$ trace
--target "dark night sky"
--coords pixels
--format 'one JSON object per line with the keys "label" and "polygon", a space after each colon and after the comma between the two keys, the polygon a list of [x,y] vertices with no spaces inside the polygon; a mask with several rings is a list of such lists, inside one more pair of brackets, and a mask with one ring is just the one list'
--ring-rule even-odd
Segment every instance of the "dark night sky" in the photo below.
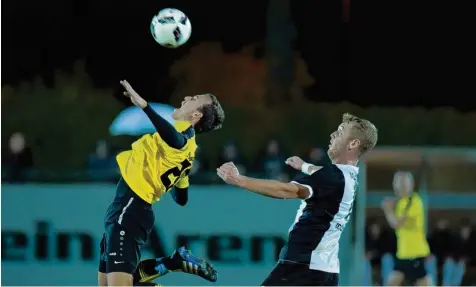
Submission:
{"label": "dark night sky", "polygon": [[[2,84],[13,84],[40,74],[48,79],[56,68],[68,68],[77,59],[86,58],[88,71],[98,86],[114,86],[121,77],[133,81],[137,87],[150,93],[157,93],[160,89],[157,79],[164,75],[173,61],[188,51],[191,46],[205,40],[222,41],[224,49],[231,52],[246,44],[263,40],[265,33],[266,1],[216,1],[178,0],[174,1],[74,0],[35,1],[31,0],[4,0],[2,6]],[[474,79],[474,56],[475,46],[472,42],[474,18],[469,7],[463,7],[463,1],[444,1],[440,4],[428,1],[373,1],[353,0],[350,25],[342,25],[339,0],[315,1],[293,0],[292,10],[299,36],[296,47],[301,50],[311,73],[317,80],[317,85],[308,91],[311,98],[318,96],[321,101],[338,101],[347,100],[363,105],[379,104],[394,105],[422,105],[429,106],[452,105],[466,111],[476,109],[470,98],[475,96]],[[155,43],[149,33],[149,23],[153,14],[164,7],[174,7],[182,10],[190,17],[193,27],[192,40],[185,47],[173,50],[162,48]]]}

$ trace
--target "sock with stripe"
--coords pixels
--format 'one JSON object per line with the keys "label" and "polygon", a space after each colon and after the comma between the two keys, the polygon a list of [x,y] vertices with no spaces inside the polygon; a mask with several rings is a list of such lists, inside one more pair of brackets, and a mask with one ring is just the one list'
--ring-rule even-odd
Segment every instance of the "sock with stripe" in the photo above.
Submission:
{"label": "sock with stripe", "polygon": [[171,270],[171,260],[168,256],[156,259],[150,259],[142,260],[139,264],[136,273],[138,276],[138,280],[142,279],[146,277],[157,276],[156,278],[166,275]]}
{"label": "sock with stripe", "polygon": [[161,274],[161,272],[168,272],[174,270],[174,267],[172,263],[172,258],[168,257],[163,257],[155,259],[155,269],[157,272],[157,273]]}

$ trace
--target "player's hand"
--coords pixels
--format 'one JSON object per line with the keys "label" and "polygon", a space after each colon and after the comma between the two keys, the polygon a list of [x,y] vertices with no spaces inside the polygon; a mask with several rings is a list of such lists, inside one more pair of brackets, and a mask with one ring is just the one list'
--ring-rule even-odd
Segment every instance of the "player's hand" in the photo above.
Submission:
{"label": "player's hand", "polygon": [[392,209],[395,203],[395,199],[391,198],[386,198],[382,201],[381,206],[381,207],[383,210],[387,210]]}
{"label": "player's hand", "polygon": [[237,185],[239,181],[240,177],[239,171],[233,162],[228,162],[217,168],[217,175],[228,184]]}
{"label": "player's hand", "polygon": [[304,162],[301,158],[296,156],[293,156],[289,158],[284,162],[288,165],[297,170],[301,170]]}
{"label": "player's hand", "polygon": [[125,92],[123,92],[124,95],[130,98],[132,103],[137,106],[143,109],[144,108],[147,106],[147,101],[146,101],[136,92],[134,90],[131,86],[126,80],[123,80],[119,83],[125,88]]}

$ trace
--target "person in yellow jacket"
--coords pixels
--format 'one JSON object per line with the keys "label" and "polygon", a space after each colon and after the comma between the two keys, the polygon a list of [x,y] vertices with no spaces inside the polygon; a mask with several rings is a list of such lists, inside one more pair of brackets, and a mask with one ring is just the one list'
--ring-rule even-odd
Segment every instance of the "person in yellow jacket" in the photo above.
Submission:
{"label": "person in yellow jacket", "polygon": [[396,199],[392,199],[388,198],[383,201],[382,206],[385,216],[390,226],[395,230],[397,239],[397,249],[395,267],[388,281],[388,286],[400,286],[406,280],[421,286],[429,286],[433,284],[431,278],[427,273],[425,266],[426,259],[430,254],[430,250],[425,231],[425,221],[424,206],[421,198],[418,193],[414,192],[414,180],[413,176],[410,172],[400,171],[394,174],[393,187],[396,195]]}

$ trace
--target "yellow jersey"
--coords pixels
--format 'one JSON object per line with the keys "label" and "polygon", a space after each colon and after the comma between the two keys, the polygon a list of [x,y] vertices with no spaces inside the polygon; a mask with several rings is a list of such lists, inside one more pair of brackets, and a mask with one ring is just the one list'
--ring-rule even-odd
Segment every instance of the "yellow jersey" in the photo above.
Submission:
{"label": "yellow jersey", "polygon": [[[160,200],[163,194],[167,193],[172,187],[187,188],[189,184],[188,174],[191,169],[197,147],[194,134],[189,137],[184,147],[180,149],[176,149],[171,147],[166,144],[158,133],[145,135],[131,145],[133,149],[119,153],[116,158],[123,178],[132,190],[141,198],[145,201],[151,204]],[[179,121],[173,125],[181,133],[190,127],[190,123]]]}
{"label": "yellow jersey", "polygon": [[402,226],[396,229],[397,245],[397,253],[396,255],[398,259],[410,259],[426,257],[430,254],[430,248],[426,237],[425,226],[424,209],[422,199],[417,193],[413,193],[410,197],[399,199],[396,204],[395,214],[398,219],[404,216],[407,216]]}

